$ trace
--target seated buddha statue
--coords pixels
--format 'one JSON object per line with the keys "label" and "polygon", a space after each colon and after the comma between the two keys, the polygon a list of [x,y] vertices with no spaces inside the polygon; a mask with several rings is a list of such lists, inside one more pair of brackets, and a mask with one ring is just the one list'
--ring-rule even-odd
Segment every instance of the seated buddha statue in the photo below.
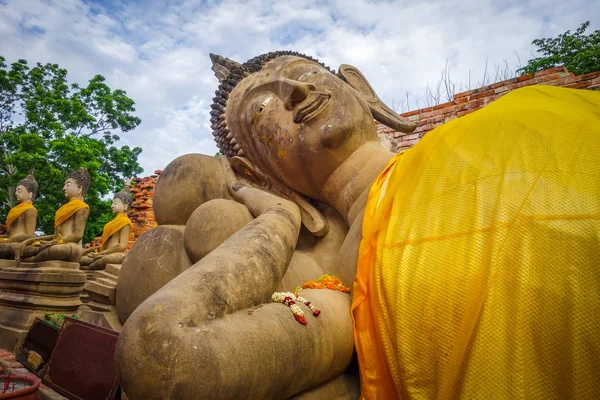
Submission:
{"label": "seated buddha statue", "polygon": [[19,252],[23,241],[33,237],[36,225],[37,211],[33,205],[38,189],[38,185],[32,173],[30,173],[25,178],[18,182],[15,192],[16,199],[19,203],[9,211],[6,222],[8,229],[7,235],[0,236],[0,259],[14,259],[19,258]]}
{"label": "seated buddha statue", "polygon": [[89,207],[83,200],[90,185],[91,178],[86,168],[80,168],[69,173],[63,187],[64,194],[68,201],[55,212],[54,234],[30,239],[23,242],[21,258],[25,262],[40,262],[52,260],[71,262],[78,262],[82,253],[81,243],[89,214]]}
{"label": "seated buddha statue", "polygon": [[[287,51],[261,55],[241,65],[212,55],[222,80],[211,111],[215,140],[239,176],[228,184],[233,198],[246,205],[256,218],[141,304],[129,317],[118,340],[116,364],[119,380],[129,398],[284,398],[307,393],[345,372],[356,349],[360,374],[361,398],[531,398],[593,397],[600,392],[597,377],[600,323],[595,315],[600,306],[599,244],[600,220],[600,160],[597,155],[600,138],[600,94],[589,91],[538,86],[516,89],[482,109],[432,130],[411,149],[395,156],[379,145],[374,119],[404,133],[415,128],[384,106],[360,71],[343,64],[336,75],[311,58]],[[283,305],[268,300],[286,270],[299,237],[301,214],[298,204],[268,191],[278,187],[333,207],[351,227],[335,259],[333,272],[353,287],[352,300],[338,292],[319,289],[302,291],[303,296],[321,308],[321,315],[303,327],[288,316]],[[162,379],[151,379],[147,367]]]}
{"label": "seated buddha statue", "polygon": [[101,270],[105,268],[107,264],[120,264],[124,256],[129,240],[129,236],[132,225],[132,221],[128,218],[127,213],[133,200],[128,184],[126,184],[124,189],[114,195],[111,208],[116,217],[104,226],[101,243],[100,246],[96,246],[86,249],[79,262],[81,270]]}

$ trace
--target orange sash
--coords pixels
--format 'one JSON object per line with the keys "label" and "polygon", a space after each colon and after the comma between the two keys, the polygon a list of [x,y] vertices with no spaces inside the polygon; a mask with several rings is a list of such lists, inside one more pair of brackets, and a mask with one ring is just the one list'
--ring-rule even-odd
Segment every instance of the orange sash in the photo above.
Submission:
{"label": "orange sash", "polygon": [[72,200],[67,203],[59,208],[56,212],[55,217],[54,227],[56,228],[78,211],[84,208],[90,208],[87,204],[81,200]]}
{"label": "orange sash", "polygon": [[130,219],[124,214],[118,214],[113,220],[106,224],[103,230],[102,239],[100,247],[100,251],[103,251],[105,244],[111,236],[118,232],[119,230],[128,225],[131,227],[133,225]]}
{"label": "orange sash", "polygon": [[35,208],[32,204],[23,202],[12,208],[10,210],[7,217],[6,223],[7,227],[10,227],[14,221],[18,218],[26,211],[30,209]]}

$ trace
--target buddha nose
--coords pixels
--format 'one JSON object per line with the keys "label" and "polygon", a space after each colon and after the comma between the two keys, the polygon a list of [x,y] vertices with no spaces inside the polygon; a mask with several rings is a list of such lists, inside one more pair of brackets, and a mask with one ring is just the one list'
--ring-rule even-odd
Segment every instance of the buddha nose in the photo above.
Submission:
{"label": "buddha nose", "polygon": [[315,91],[315,87],[313,84],[301,82],[289,79],[283,78],[278,81],[278,93],[281,99],[283,100],[286,110],[292,110],[295,105],[307,98],[311,91]]}

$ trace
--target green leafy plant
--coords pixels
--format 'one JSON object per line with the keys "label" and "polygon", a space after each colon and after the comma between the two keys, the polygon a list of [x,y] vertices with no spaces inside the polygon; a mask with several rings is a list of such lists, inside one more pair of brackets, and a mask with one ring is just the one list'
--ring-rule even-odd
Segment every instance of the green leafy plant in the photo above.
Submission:
{"label": "green leafy plant", "polygon": [[[46,313],[44,316],[45,321],[60,329],[62,326],[64,322],[65,315],[61,314],[50,313]],[[72,314],[74,315],[67,316],[74,319],[79,319],[78,315]]]}
{"label": "green leafy plant", "polygon": [[583,34],[590,25],[590,21],[581,24],[574,33],[567,31],[555,38],[548,38],[536,39],[531,43],[537,47],[537,52],[543,55],[532,59],[523,67],[516,71],[521,74],[527,74],[558,66],[565,66],[568,71],[578,75],[600,70],[600,30],[596,30],[588,35]]}
{"label": "green leafy plant", "polygon": [[9,208],[15,205],[14,190],[16,183],[32,169],[39,184],[38,198],[35,203],[39,216],[37,229],[47,234],[53,234],[54,211],[66,201],[62,190],[66,174],[75,168],[86,167],[90,171],[92,182],[85,200],[90,206],[90,213],[83,242],[88,242],[101,233],[103,227],[112,217],[109,201],[103,200],[103,196],[121,189],[125,179],[143,171],[137,159],[142,150],[138,147],[117,146],[116,142],[120,139],[118,132],[128,132],[136,128],[142,121],[134,115],[135,103],[120,89],[112,90],[101,75],[94,76],[84,88],[74,84],[68,85],[67,72],[56,64],[38,64],[31,69],[26,60],[19,60],[8,67],[4,57],[0,56],[0,200],[5,206],[0,208],[0,221],[4,221]]}

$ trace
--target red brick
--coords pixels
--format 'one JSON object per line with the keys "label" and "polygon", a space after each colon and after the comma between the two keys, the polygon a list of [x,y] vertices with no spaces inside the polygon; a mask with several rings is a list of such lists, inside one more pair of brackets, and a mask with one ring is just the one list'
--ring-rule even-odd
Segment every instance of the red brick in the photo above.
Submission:
{"label": "red brick", "polygon": [[488,85],[475,89],[475,93],[479,93],[484,92],[488,90],[490,90],[492,85]]}
{"label": "red brick", "polygon": [[444,103],[435,106],[434,105],[433,110],[438,110],[447,108],[452,106],[455,103],[452,101]]}
{"label": "red brick", "polygon": [[481,92],[480,92],[471,96],[470,95],[470,100],[474,100],[490,96],[495,94],[495,90],[487,90],[489,91]]}
{"label": "red brick", "polygon": [[460,105],[459,105],[455,111],[458,112],[463,111],[469,108],[469,103],[465,103]]}
{"label": "red brick", "polygon": [[420,120],[422,121],[433,116],[442,114],[444,113],[440,110],[435,110],[437,111],[430,111],[420,114]]}
{"label": "red brick", "polygon": [[568,88],[577,89],[585,88],[590,86],[591,82],[589,81],[581,81],[581,82],[565,85],[564,87]]}
{"label": "red brick", "polygon": [[560,72],[564,72],[566,71],[563,65],[559,67],[553,67],[545,70],[539,71],[535,73],[534,77],[539,77],[544,76],[555,73]]}
{"label": "red brick", "polygon": [[423,120],[423,124],[435,124],[441,122],[445,119],[445,116],[442,114],[438,114],[440,115],[435,115],[425,120]]}
{"label": "red brick", "polygon": [[546,82],[558,79],[560,78],[560,74],[558,73],[552,73],[554,74],[543,75],[545,76],[541,76],[538,78],[543,78],[543,81]]}
{"label": "red brick", "polygon": [[511,78],[513,79],[508,79],[503,81],[492,84],[491,87],[492,89],[496,89],[496,88],[508,85],[512,83],[516,83],[518,80],[518,78]]}
{"label": "red brick", "polygon": [[531,79],[533,78],[533,74],[526,74],[518,77],[518,81],[520,82]]}
{"label": "red brick", "polygon": [[483,104],[483,100],[475,100],[477,101],[472,101],[468,103],[468,109],[476,108],[480,108]]}
{"label": "red brick", "polygon": [[459,93],[454,95],[454,100],[456,100],[456,99],[470,95],[476,92],[476,89],[472,89],[474,90],[470,90]]}
{"label": "red brick", "polygon": [[507,92],[509,89],[509,87],[507,86],[501,86],[503,87],[496,88],[495,91],[496,94],[501,93]]}
{"label": "red brick", "polygon": [[591,85],[596,86],[594,85],[599,85],[600,83],[600,77],[598,78],[596,78],[591,81]]}
{"label": "red brick", "polygon": [[407,117],[419,114],[420,112],[420,110],[413,110],[415,111],[411,111],[400,114],[401,116],[406,117]]}
{"label": "red brick", "polygon": [[592,78],[600,77],[600,71],[594,71],[596,72],[592,72],[585,74],[575,76],[578,78],[578,81],[589,80],[594,79]]}
{"label": "red brick", "polygon": [[468,96],[463,96],[465,97],[456,98],[455,96],[455,103],[458,104],[466,103],[468,100],[469,99]]}

